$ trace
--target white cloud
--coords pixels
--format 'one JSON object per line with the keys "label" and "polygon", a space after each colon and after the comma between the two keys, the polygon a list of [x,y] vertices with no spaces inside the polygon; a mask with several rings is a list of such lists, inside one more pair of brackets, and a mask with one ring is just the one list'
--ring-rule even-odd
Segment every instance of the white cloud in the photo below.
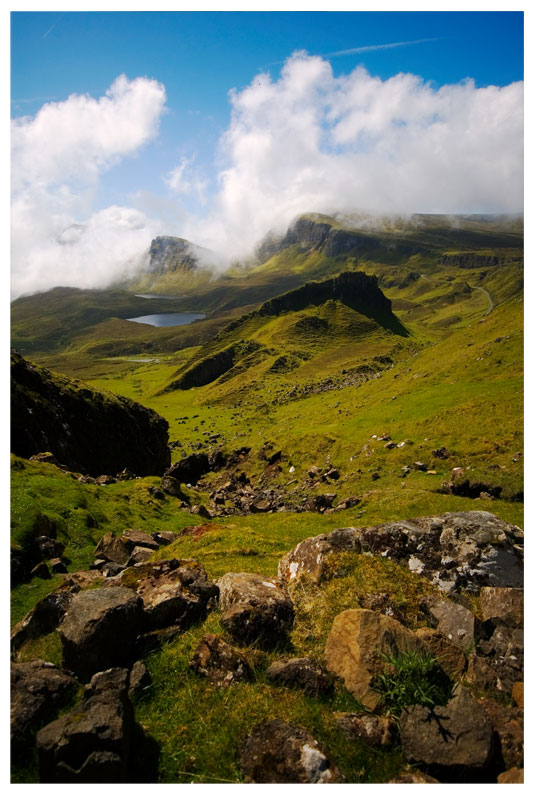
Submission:
{"label": "white cloud", "polygon": [[308,211],[325,212],[363,210],[382,214],[494,212],[520,212],[523,202],[523,83],[500,87],[477,88],[471,80],[437,89],[412,74],[399,74],[384,81],[358,66],[351,74],[334,77],[330,64],[321,57],[297,53],[287,61],[277,82],[262,73],[244,91],[231,93],[232,119],[221,144],[227,167],[219,175],[220,188],[212,217],[183,235],[204,236],[202,243],[236,255],[250,247],[271,227],[284,228],[295,215]]}
{"label": "white cloud", "polygon": [[63,102],[45,104],[35,116],[15,119],[12,124],[12,213],[11,217],[12,291],[14,295],[58,285],[95,286],[104,284],[132,266],[132,261],[147,248],[151,237],[157,233],[157,225],[135,209],[112,207],[93,214],[93,199],[100,175],[126,156],[132,155],[157,134],[159,120],[164,108],[165,90],[161,83],[145,78],[128,79],[123,74],[115,80],[104,96],[97,100],[87,95],[72,95]]}
{"label": "white cloud", "polygon": [[206,200],[206,192],[208,181],[195,174],[191,168],[195,158],[182,157],[179,163],[164,179],[166,183],[173,192],[178,195],[195,195],[201,204],[205,204]]}

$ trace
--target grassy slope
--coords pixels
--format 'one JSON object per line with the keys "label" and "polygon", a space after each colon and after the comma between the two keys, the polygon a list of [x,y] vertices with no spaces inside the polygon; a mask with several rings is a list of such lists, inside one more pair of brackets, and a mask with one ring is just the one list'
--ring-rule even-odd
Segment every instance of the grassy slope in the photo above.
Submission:
{"label": "grassy slope", "polygon": [[[230,378],[198,389],[160,393],[177,372],[200,356],[193,345],[172,354],[155,349],[156,361],[106,360],[89,351],[101,342],[102,328],[87,333],[66,352],[38,357],[48,365],[145,403],[169,419],[170,439],[182,442],[175,456],[219,432],[227,449],[248,445],[253,449],[243,467],[255,486],[264,478],[265,464],[257,455],[266,440],[284,453],[280,471],[267,480],[300,499],[316,492],[336,491],[340,500],[355,494],[362,500],[355,508],[326,515],[289,513],[220,518],[182,537],[156,556],[198,557],[212,579],[231,570],[275,574],[278,559],[301,539],[345,525],[362,525],[447,511],[483,508],[510,522],[522,524],[522,504],[509,500],[522,486],[522,343],[522,313],[519,266],[465,271],[439,266],[436,259],[421,255],[400,266],[369,262],[356,268],[377,273],[397,315],[411,331],[408,339],[387,334],[339,303],[247,324],[238,334],[257,340],[265,350],[265,358]],[[217,691],[189,670],[187,664],[202,634],[221,631],[218,612],[211,613],[207,619],[147,659],[155,687],[137,702],[137,717],[162,745],[161,778],[162,782],[234,782],[242,779],[238,766],[238,747],[255,723],[278,715],[309,728],[352,782],[386,782],[403,764],[399,751],[379,752],[340,737],[334,722],[334,712],[356,710],[356,702],[338,684],[330,701],[311,700],[297,690],[277,689],[265,683],[264,671],[275,655],[247,649],[257,682]],[[46,513],[56,522],[73,569],[89,566],[95,541],[106,531],[138,526],[146,530],[181,529],[201,521],[179,509],[176,500],[154,501],[147,489],[157,478],[102,487],[82,486],[50,465],[38,465],[16,459],[13,475],[13,518],[15,542],[26,536],[36,513]],[[343,608],[357,606],[365,591],[388,591],[413,627],[426,623],[417,616],[417,596],[429,587],[408,571],[382,559],[352,557],[343,577],[311,591],[304,586],[296,597],[298,615],[288,654],[311,654],[322,660],[324,642],[334,616]],[[327,377],[342,381],[342,372],[373,361],[378,356],[389,356],[394,363],[367,382],[287,401],[291,388],[315,385]],[[448,496],[437,491],[454,465],[469,468],[468,477],[503,486],[503,500],[484,501]],[[288,268],[300,283],[338,270],[315,254],[281,254],[270,261],[271,277]],[[36,579],[14,591],[13,621],[60,581]],[[330,485],[308,486],[307,471],[312,464],[337,466],[342,477]],[[59,658],[57,637],[49,637],[28,649],[22,657]],[[300,336],[293,326],[312,315],[328,322],[328,336],[306,331]],[[269,371],[279,354],[300,354],[298,366],[289,374]],[[213,474],[193,499],[206,501],[208,489],[225,481],[224,473]],[[436,475],[414,471],[402,477],[401,466],[423,460]],[[222,331],[217,341],[202,345],[203,352],[216,351],[236,336]],[[390,451],[373,437],[385,433],[407,445]],[[452,455],[447,461],[433,458],[432,449],[446,446]],[[404,286],[404,277],[413,269],[424,276]],[[256,270],[256,286],[265,280],[266,266]],[[488,298],[477,286],[487,289],[495,307],[487,316]],[[435,224],[443,248],[454,249]],[[460,242],[459,248],[473,248],[472,239]],[[104,333],[111,342],[115,332],[110,328]]]}

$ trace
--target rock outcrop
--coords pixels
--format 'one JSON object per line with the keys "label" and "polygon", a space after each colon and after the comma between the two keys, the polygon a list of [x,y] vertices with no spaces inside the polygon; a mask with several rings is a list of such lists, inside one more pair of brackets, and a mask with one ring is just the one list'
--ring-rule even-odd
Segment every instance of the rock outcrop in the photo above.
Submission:
{"label": "rock outcrop", "polygon": [[220,606],[223,612],[221,623],[236,641],[245,644],[251,644],[255,642],[267,647],[273,646],[284,640],[292,627],[294,616],[294,609],[292,601],[286,591],[278,585],[276,581],[253,573],[226,573],[218,582],[220,593]]}
{"label": "rock outcrop", "polygon": [[85,384],[54,373],[30,363],[16,353],[11,354],[11,452],[26,459],[37,453],[51,452],[60,463],[72,471],[86,473],[97,478],[103,473],[116,474],[127,468],[138,476],[161,475],[170,464],[170,450],[168,446],[168,422],[155,412],[129,399],[108,393],[102,393]]}

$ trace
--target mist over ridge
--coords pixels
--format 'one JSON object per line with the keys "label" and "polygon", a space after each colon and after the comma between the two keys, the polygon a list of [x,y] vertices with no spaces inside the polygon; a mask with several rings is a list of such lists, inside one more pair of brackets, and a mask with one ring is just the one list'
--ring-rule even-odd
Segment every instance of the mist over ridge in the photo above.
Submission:
{"label": "mist over ridge", "polygon": [[[150,242],[158,235],[179,236],[213,252],[215,271],[250,257],[265,235],[282,236],[296,216],[311,212],[335,215],[340,223],[363,228],[396,228],[416,224],[420,214],[521,214],[523,199],[523,82],[479,88],[470,80],[436,89],[416,75],[400,73],[384,81],[360,67],[336,78],[327,59],[300,52],[288,58],[277,82],[266,73],[258,75],[243,91],[231,91],[232,121],[218,143],[221,166],[209,182],[193,160],[171,164],[161,179],[172,195],[163,215],[141,195],[130,197],[132,206],[110,205],[95,211],[93,204],[101,176],[124,158],[137,154],[147,142],[155,139],[166,102],[165,87],[154,79],[119,76],[101,99],[74,94],[61,103],[46,103],[35,117],[20,117],[13,122],[12,291],[14,297],[62,285],[96,289],[147,267]],[[187,203],[205,198],[209,183],[212,193],[203,213],[187,212]]]}

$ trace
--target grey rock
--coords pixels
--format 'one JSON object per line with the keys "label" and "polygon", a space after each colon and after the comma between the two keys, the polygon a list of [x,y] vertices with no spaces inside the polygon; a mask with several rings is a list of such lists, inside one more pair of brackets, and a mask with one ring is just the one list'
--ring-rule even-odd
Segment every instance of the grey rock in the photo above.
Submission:
{"label": "grey rock", "polygon": [[63,665],[81,678],[85,679],[104,669],[126,663],[132,658],[136,636],[140,631],[142,612],[142,601],[132,590],[117,585],[78,593],[73,599],[61,624],[59,631],[63,647]]}
{"label": "grey rock", "polygon": [[73,598],[72,592],[68,590],[60,590],[51,593],[38,602],[35,606],[20,622],[16,624],[11,633],[11,649],[14,654],[27,642],[48,634],[54,631],[63,619]]}
{"label": "grey rock", "polygon": [[470,610],[459,604],[438,596],[426,596],[420,600],[420,606],[433,620],[437,625],[437,631],[458,647],[464,652],[469,652],[473,647],[476,633],[479,627],[479,621]]}
{"label": "grey rock", "polygon": [[330,693],[333,687],[332,679],[327,671],[311,658],[295,658],[287,660],[281,660],[273,662],[266,671],[266,676],[269,681],[277,685],[303,689],[305,693],[314,696],[319,696]]}
{"label": "grey rock", "polygon": [[280,579],[288,583],[305,575],[310,579],[317,582],[323,577],[325,566],[325,559],[328,555],[340,552],[361,552],[358,531],[354,528],[341,528],[328,533],[306,539],[301,542],[280,560],[278,568],[278,575]]}
{"label": "grey rock", "polygon": [[218,582],[220,595],[219,600],[222,611],[221,623],[236,641],[245,644],[257,643],[267,647],[273,646],[286,637],[292,627],[294,616],[293,604],[288,594],[276,581],[253,573],[226,573]]}
{"label": "grey rock", "polygon": [[342,782],[343,777],[339,770],[331,764],[318,743],[307,730],[291,725],[280,719],[274,719],[257,727],[247,738],[241,751],[241,766],[247,782],[260,783],[293,783],[326,784]]}
{"label": "grey rock", "polygon": [[253,679],[253,672],[245,656],[226,642],[220,636],[213,634],[207,634],[200,641],[191,660],[190,665],[193,670],[204,677],[217,686],[225,688],[237,682],[244,681],[249,681]]}
{"label": "grey rock", "polygon": [[383,717],[367,714],[339,714],[336,718],[337,724],[344,733],[350,738],[357,739],[361,739],[374,748],[393,746],[396,742],[398,734],[398,726],[395,720],[390,717]]}

